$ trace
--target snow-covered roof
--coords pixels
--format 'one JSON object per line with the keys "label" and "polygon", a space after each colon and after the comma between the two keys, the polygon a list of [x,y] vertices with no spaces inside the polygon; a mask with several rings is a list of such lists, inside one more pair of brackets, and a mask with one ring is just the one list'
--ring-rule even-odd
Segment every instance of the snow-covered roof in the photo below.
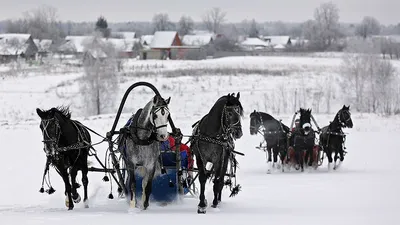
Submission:
{"label": "snow-covered roof", "polygon": [[94,37],[95,36],[66,36],[65,41],[58,49],[62,51],[71,51],[81,53],[83,53],[85,49],[85,45],[93,41]]}
{"label": "snow-covered roof", "polygon": [[184,35],[182,39],[182,43],[185,45],[192,46],[200,46],[209,44],[213,39],[213,35],[211,34],[203,34],[201,35]]}
{"label": "snow-covered roof", "polygon": [[16,39],[20,42],[26,43],[25,42],[32,36],[29,34],[13,33],[3,33],[5,34],[0,34],[0,39],[6,40],[7,41],[12,39]]}
{"label": "snow-covered roof", "polygon": [[275,49],[285,49],[285,46],[281,44],[278,44],[273,47]]}
{"label": "snow-covered roof", "polygon": [[121,35],[123,38],[128,39],[135,39],[136,37],[136,32],[114,32],[117,34]]}
{"label": "snow-covered roof", "polygon": [[53,43],[52,40],[48,39],[44,39],[40,40],[39,39],[35,39],[33,40],[35,44],[38,48],[38,51],[41,52],[49,51],[52,44]]}
{"label": "snow-covered roof", "polygon": [[154,35],[142,35],[140,38],[140,43],[143,45],[150,45],[153,39]]}
{"label": "snow-covered roof", "polygon": [[168,48],[172,46],[174,40],[177,35],[177,32],[175,31],[158,31],[156,32],[155,32],[154,36],[150,45],[151,48]]}
{"label": "snow-covered roof", "polygon": [[290,36],[263,36],[262,39],[267,42],[268,42],[272,45],[287,45],[290,39]]}
{"label": "snow-covered roof", "polygon": [[121,51],[128,52],[132,51],[135,43],[139,43],[139,39],[120,39],[110,38],[106,40],[105,41],[113,44],[117,51]]}
{"label": "snow-covered roof", "polygon": [[242,44],[240,45],[251,46],[262,46],[267,47],[268,45],[268,43],[259,39],[260,38],[248,38],[239,44]]}
{"label": "snow-covered roof", "polygon": [[86,54],[90,54],[92,57],[97,59],[100,58],[106,58],[107,56],[107,54],[102,50],[98,48],[94,49],[91,49],[86,52]]}
{"label": "snow-covered roof", "polygon": [[215,34],[207,30],[193,30],[191,33],[195,35],[210,35],[215,36]]}
{"label": "snow-covered roof", "polygon": [[24,53],[25,53],[29,46],[27,42],[31,35],[27,34],[13,34],[7,33],[9,34],[0,34],[0,55],[18,55]]}

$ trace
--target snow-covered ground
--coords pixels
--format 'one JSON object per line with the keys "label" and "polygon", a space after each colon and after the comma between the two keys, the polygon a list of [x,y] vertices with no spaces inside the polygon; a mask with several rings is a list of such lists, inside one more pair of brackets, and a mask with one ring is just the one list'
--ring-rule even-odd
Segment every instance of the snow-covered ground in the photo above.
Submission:
{"label": "snow-covered ground", "polygon": [[[400,124],[399,116],[385,117],[368,114],[352,113],[354,128],[349,130],[346,145],[348,153],[339,171],[328,172],[326,162],[316,171],[300,173],[296,171],[284,173],[278,171],[266,175],[265,154],[255,148],[261,140],[261,136],[249,136],[249,113],[255,109],[269,112],[278,111],[279,99],[292,99],[275,90],[282,86],[290,93],[302,82],[309,90],[313,90],[317,81],[326,81],[329,77],[334,84],[336,76],[334,59],[317,59],[321,62],[308,61],[270,57],[209,60],[208,65],[226,65],[231,61],[238,60],[234,64],[250,65],[256,60],[270,62],[278,69],[290,65],[302,65],[306,68],[333,68],[324,72],[316,73],[309,69],[285,76],[254,75],[179,77],[150,76],[144,77],[123,77],[116,99],[118,105],[127,87],[136,81],[147,81],[154,84],[165,98],[171,96],[171,112],[176,126],[181,128],[184,134],[191,134],[191,125],[205,114],[220,95],[240,91],[245,113],[243,122],[244,137],[236,142],[237,150],[246,153],[244,157],[238,156],[239,164],[238,181],[243,189],[235,198],[228,198],[229,189],[223,193],[222,206],[218,209],[208,209],[207,215],[196,215],[198,199],[184,199],[178,203],[162,207],[152,203],[147,211],[132,214],[128,212],[128,206],[124,200],[108,199],[109,185],[102,181],[103,173],[89,173],[89,209],[85,209],[82,202],[72,211],[67,211],[64,204],[63,182],[52,169],[52,184],[57,191],[52,195],[38,193],[45,160],[38,118],[35,113],[35,107],[48,108],[62,104],[71,104],[72,116],[103,135],[111,129],[117,109],[111,109],[109,114],[91,117],[84,116],[80,107],[76,107],[73,103],[80,103],[76,81],[81,74],[32,75],[23,77],[7,77],[0,81],[0,135],[2,167],[2,181],[0,187],[0,224],[116,224],[133,223],[156,224],[215,224],[219,223],[236,224],[251,223],[264,224],[386,224],[399,224],[400,220],[396,213],[400,211],[400,186],[398,161],[400,152],[396,150]],[[137,107],[142,107],[152,96],[148,89],[137,89],[127,103],[127,108],[120,120],[119,128]],[[313,113],[320,127],[333,120],[334,114],[345,102],[337,96],[331,103],[331,113],[325,115],[326,106],[321,106],[320,113]],[[281,105],[282,112],[272,114],[289,126],[294,109],[284,112]],[[105,142],[97,147],[99,156],[103,158],[107,146]],[[206,194],[209,204],[212,200],[212,185],[208,184]],[[99,137],[93,134],[93,142],[101,141]],[[178,65],[185,62],[158,62]],[[194,67],[195,62],[187,62],[188,67]],[[308,107],[313,107],[312,103],[306,101]]]}
{"label": "snow-covered ground", "polygon": [[[52,169],[52,183],[57,191],[51,196],[39,193],[44,160],[38,121],[10,126],[0,126],[0,134],[2,146],[2,159],[3,181],[0,187],[0,221],[4,224],[47,224],[55,222],[59,224],[103,224],[132,222],[151,224],[194,224],[213,223],[219,221],[231,224],[256,223],[291,224],[398,224],[400,221],[396,214],[400,210],[398,189],[400,189],[398,160],[400,153],[396,151],[399,123],[395,118],[382,118],[375,116],[354,114],[353,119],[355,127],[349,131],[347,143],[348,154],[340,170],[328,173],[326,163],[316,171],[300,173],[294,172],[266,174],[266,167],[264,153],[254,148],[261,140],[261,136],[249,136],[249,118],[243,120],[244,137],[237,141],[237,149],[247,155],[238,158],[240,165],[238,181],[242,186],[242,190],[235,198],[228,198],[229,190],[224,191],[223,203],[218,210],[209,209],[206,215],[196,215],[198,199],[185,199],[179,203],[163,207],[152,204],[147,211],[134,214],[128,213],[128,206],[124,200],[108,200],[109,185],[101,181],[103,173],[89,173],[89,195],[91,208],[85,209],[81,203],[68,213],[64,205],[63,185],[61,180]],[[108,116],[83,121],[84,124],[103,134],[111,128],[113,118]],[[176,125],[182,128],[185,134],[189,134],[191,125],[199,118],[175,120]],[[315,115],[321,126],[332,119],[333,115]],[[212,187],[208,184],[206,195],[210,203],[212,200]],[[100,156],[104,155],[106,144],[104,143],[97,148]],[[289,120],[290,115],[281,117],[285,122]],[[95,141],[101,140],[94,135]],[[120,119],[125,121],[126,116]]]}

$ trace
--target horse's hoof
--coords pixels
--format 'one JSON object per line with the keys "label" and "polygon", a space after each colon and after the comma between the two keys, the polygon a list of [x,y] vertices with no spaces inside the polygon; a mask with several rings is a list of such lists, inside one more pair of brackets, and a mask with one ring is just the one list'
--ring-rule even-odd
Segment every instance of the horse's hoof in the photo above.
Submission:
{"label": "horse's hoof", "polygon": [[65,205],[68,209],[69,207],[69,210],[73,208],[74,207],[72,202],[69,201],[68,197],[67,195],[65,201]]}
{"label": "horse's hoof", "polygon": [[89,208],[89,204],[87,199],[85,202],[84,200],[84,206],[85,208]]}
{"label": "horse's hoof", "polygon": [[75,203],[79,203],[81,200],[81,198],[79,194],[78,193],[76,198],[72,197],[73,199],[74,204]]}
{"label": "horse's hoof", "polygon": [[199,207],[197,211],[198,214],[206,214],[206,208],[204,207]]}
{"label": "horse's hoof", "polygon": [[271,170],[267,170],[267,174],[271,174]]}
{"label": "horse's hoof", "polygon": [[132,200],[134,201],[130,201],[130,208],[136,208],[136,201]]}

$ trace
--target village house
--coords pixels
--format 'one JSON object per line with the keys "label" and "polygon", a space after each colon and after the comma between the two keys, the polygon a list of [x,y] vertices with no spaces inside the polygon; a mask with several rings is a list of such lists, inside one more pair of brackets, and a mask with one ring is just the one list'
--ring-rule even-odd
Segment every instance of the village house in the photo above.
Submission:
{"label": "village house", "polygon": [[179,49],[180,46],[182,46],[182,43],[177,32],[175,31],[156,31],[149,46],[150,49],[143,52],[143,59],[169,59],[176,58],[176,54],[173,55],[171,50],[174,49]]}
{"label": "village house", "polygon": [[20,57],[25,59],[30,60],[34,59],[37,52],[38,52],[38,48],[35,44],[31,35],[28,34],[5,33],[7,34],[0,34],[0,62],[8,62],[16,59]]}

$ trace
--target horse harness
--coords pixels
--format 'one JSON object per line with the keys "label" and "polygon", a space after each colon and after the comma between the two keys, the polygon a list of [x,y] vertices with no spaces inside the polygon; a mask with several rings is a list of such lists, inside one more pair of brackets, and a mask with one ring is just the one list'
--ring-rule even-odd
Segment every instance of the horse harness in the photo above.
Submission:
{"label": "horse harness", "polygon": [[[153,109],[150,113],[150,122],[153,126],[153,128],[152,129],[144,128],[138,126],[138,120],[143,110],[142,108],[137,111],[134,115],[129,121],[128,123],[122,130],[124,134],[128,134],[132,139],[135,144],[140,145],[149,145],[153,143],[157,140],[156,135],[156,131],[161,128],[166,127],[167,127],[167,124],[156,126],[155,121],[154,123],[154,118],[157,112],[161,110],[164,115],[165,111],[169,112],[167,106],[160,106],[156,107],[153,107]],[[138,137],[137,132],[139,129],[144,130],[151,131],[151,134],[149,138],[145,140],[143,140]]]}
{"label": "horse harness", "polygon": [[[214,138],[200,133],[198,125],[203,121],[204,117],[199,121],[192,125],[192,127],[196,127],[194,135],[191,138],[191,143],[196,142],[197,148],[199,150],[199,140],[218,145],[222,147],[223,154],[222,155],[221,170],[224,163],[224,156],[227,150],[229,155],[229,159],[228,159],[231,163],[231,165],[234,165],[235,169],[231,168],[229,175],[231,177],[235,177],[237,162],[234,153],[239,153],[234,151],[235,146],[234,141],[232,136],[232,132],[233,128],[241,128],[240,119],[236,122],[227,126],[224,126],[224,121],[229,123],[226,111],[227,108],[233,108],[235,113],[239,114],[240,110],[238,106],[224,106],[221,118],[221,125],[223,133],[218,135]],[[232,192],[231,195],[232,196],[236,195],[240,188],[240,185],[236,185],[236,178],[234,185],[231,180],[227,180],[225,185],[229,185]],[[201,159],[203,164],[204,172],[207,174],[205,160]],[[203,158],[200,151],[198,151],[200,158]],[[232,185],[236,186],[232,188]]]}
{"label": "horse harness", "polygon": [[[74,120],[71,120],[71,122],[76,129],[78,134],[77,137],[77,142],[71,145],[62,147],[59,147],[59,140],[61,136],[62,132],[61,127],[58,120],[54,117],[55,118],[47,119],[42,119],[41,123],[43,127],[43,131],[42,131],[44,139],[42,142],[44,143],[51,142],[55,144],[54,146],[55,150],[53,153],[53,151],[49,152],[45,152],[47,157],[53,157],[57,159],[58,158],[60,153],[69,151],[69,150],[86,148],[91,147],[91,143],[90,143],[88,135],[85,134],[85,126],[79,122]],[[52,120],[53,121],[54,121],[56,128],[56,138],[50,138],[50,136],[47,130],[47,128]]]}
{"label": "horse harness", "polygon": [[[263,133],[261,133],[260,128],[256,131],[259,133],[264,137],[268,135],[275,135],[273,136],[277,138],[275,139],[281,139],[281,138],[274,136],[277,134],[287,134],[284,129],[282,123],[280,119],[279,122],[279,123],[281,130],[275,131],[270,131],[262,130]],[[265,128],[264,122],[260,113],[258,112],[255,113],[258,115],[260,122],[261,125]],[[278,141],[278,145],[276,146],[280,147],[280,141]],[[255,128],[254,126],[250,126],[251,128]]]}

